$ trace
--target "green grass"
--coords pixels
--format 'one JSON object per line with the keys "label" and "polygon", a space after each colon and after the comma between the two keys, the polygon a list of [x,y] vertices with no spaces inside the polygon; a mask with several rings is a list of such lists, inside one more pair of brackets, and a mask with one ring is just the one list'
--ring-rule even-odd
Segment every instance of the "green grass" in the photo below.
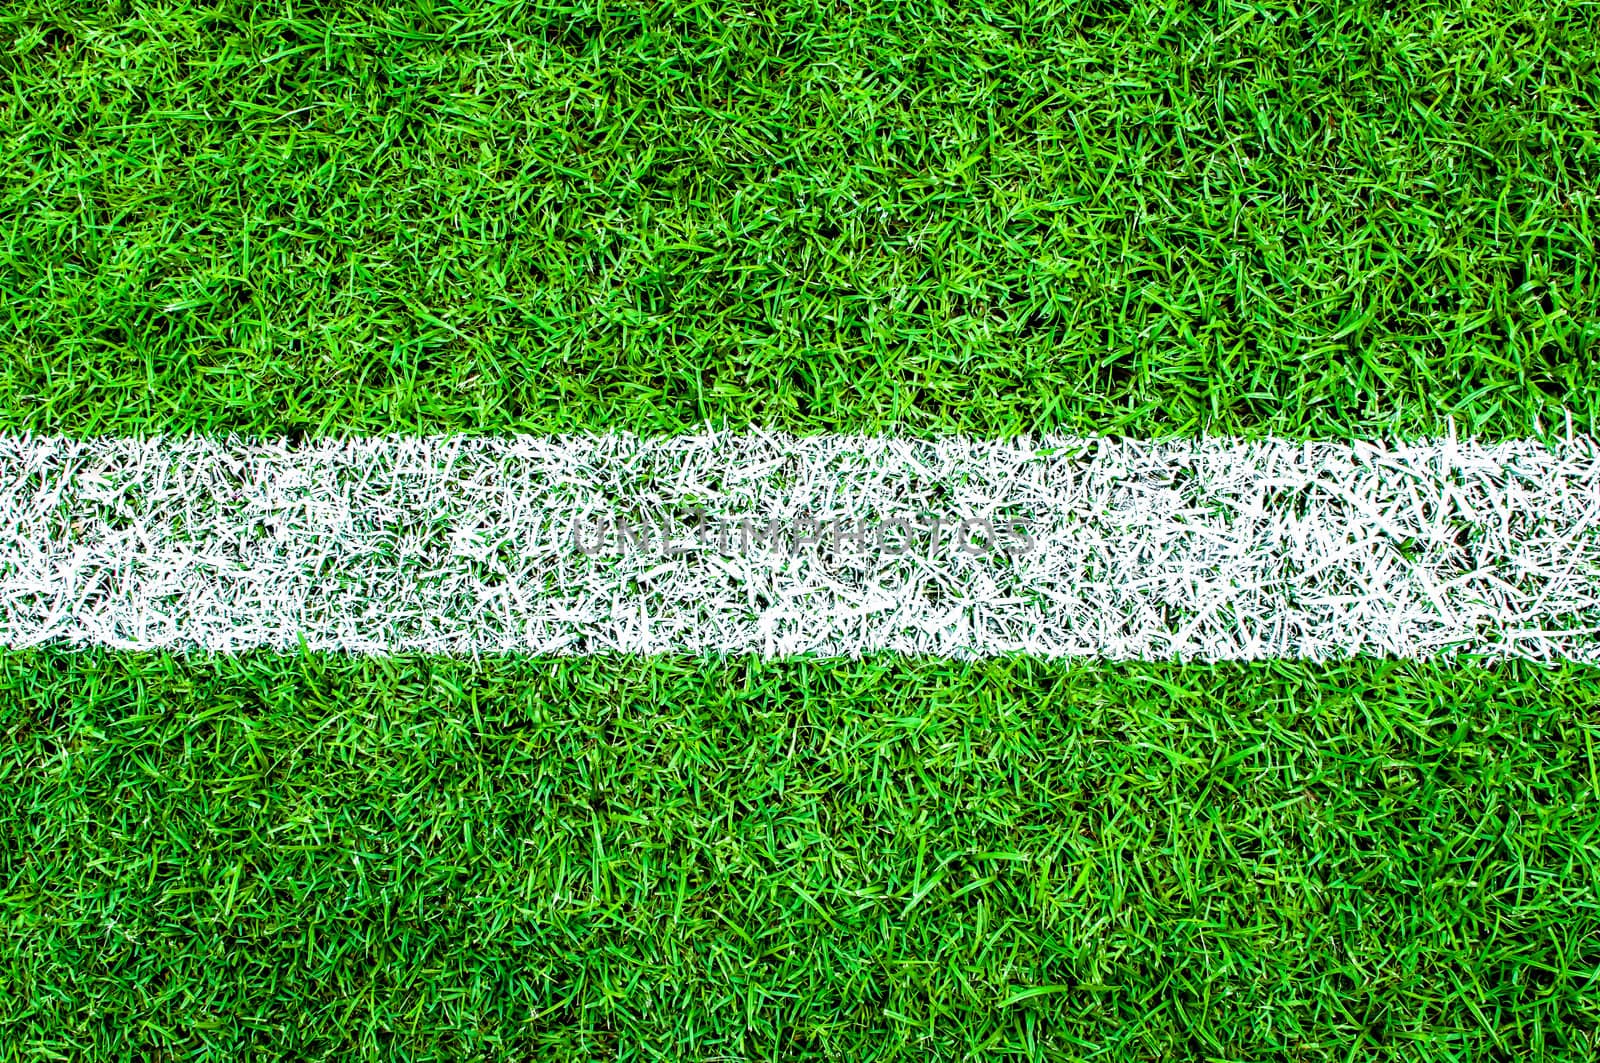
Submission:
{"label": "green grass", "polygon": [[[1457,427],[1490,438],[1600,422],[1600,3],[1563,0],[1163,4],[709,3],[150,3],[19,0],[0,9],[0,432],[305,434],[769,425],[803,431],[1412,434]],[[1584,1060],[1600,1040],[1600,671],[1511,665],[1067,666],[1024,661],[360,660],[257,654],[227,660],[41,649],[0,656],[0,1059],[209,1058]]]}
{"label": "green grass", "polygon": [[930,1059],[1589,1059],[1600,1032],[1600,684],[1592,670],[1394,664],[1074,667],[1013,660],[976,665],[882,659],[851,663],[600,659],[463,662],[256,655],[227,659],[30,651],[0,656],[0,891],[0,1056],[391,1058]]}
{"label": "green grass", "polygon": [[675,430],[705,422],[829,430],[1348,434],[1437,431],[1447,418],[1488,437],[1525,433],[1570,411],[1584,428],[1596,420],[1596,227],[1600,182],[1600,7],[1593,2],[1082,4],[540,3],[462,0],[405,5],[18,0],[0,19],[0,429],[88,433],[205,429],[253,432]]}

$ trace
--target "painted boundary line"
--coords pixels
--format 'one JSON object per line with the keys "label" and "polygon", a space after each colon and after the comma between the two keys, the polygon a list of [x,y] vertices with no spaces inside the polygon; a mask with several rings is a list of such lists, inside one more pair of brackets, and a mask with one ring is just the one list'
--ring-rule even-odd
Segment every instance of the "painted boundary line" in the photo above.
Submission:
{"label": "painted boundary line", "polygon": [[[810,652],[851,655],[880,650],[962,657],[1018,652],[1054,657],[1246,659],[1475,654],[1600,662],[1600,454],[1593,440],[1344,444],[1274,440],[940,440],[709,432],[671,437],[411,437],[289,443],[198,438],[77,440],[0,436],[0,643],[237,651],[257,647],[375,653]],[[722,530],[743,526],[759,531],[740,543]]]}

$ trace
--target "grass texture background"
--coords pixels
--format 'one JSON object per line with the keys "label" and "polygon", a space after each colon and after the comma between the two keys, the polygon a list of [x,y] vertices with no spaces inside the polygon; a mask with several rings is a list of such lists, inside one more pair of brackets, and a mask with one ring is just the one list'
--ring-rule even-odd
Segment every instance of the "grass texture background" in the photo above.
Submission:
{"label": "grass texture background", "polygon": [[1447,417],[1482,435],[1524,434],[1569,410],[1587,427],[1595,415],[1596,211],[1600,209],[1600,10],[1593,2],[1329,3],[654,4],[501,2],[195,4],[56,0],[8,5],[0,22],[0,429],[80,433],[200,430],[249,432],[530,431],[607,427],[662,433],[704,423],[870,431],[1360,434],[1437,431]]}
{"label": "grass texture background", "polygon": [[[1600,156],[1600,6],[1589,2],[847,3],[151,3],[23,0],[0,10],[0,430],[69,433],[678,430],[709,424],[841,431],[1352,436],[1461,429],[1490,439],[1596,420]],[[1591,1059],[1600,1022],[1600,684],[1593,670],[1361,663],[1232,667],[860,661],[220,658],[35,650],[0,655],[0,1058],[500,1058],[510,1053],[576,1059]]]}
{"label": "grass texture background", "polygon": [[12,1056],[108,1055],[444,1058],[784,1058],[1587,1059],[1600,1022],[1600,785],[1593,671],[1399,665],[1081,666],[876,659],[861,663],[618,659],[446,661],[251,656],[203,660],[30,650],[0,663],[0,820],[5,832],[0,1012]]}

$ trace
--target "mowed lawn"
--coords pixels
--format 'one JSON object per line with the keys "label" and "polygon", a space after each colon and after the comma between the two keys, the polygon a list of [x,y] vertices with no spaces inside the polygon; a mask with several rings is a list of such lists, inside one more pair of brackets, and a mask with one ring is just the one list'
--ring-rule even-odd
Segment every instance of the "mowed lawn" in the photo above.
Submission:
{"label": "mowed lawn", "polygon": [[[0,429],[14,432],[316,435],[774,426],[799,431],[1352,437],[1458,431],[1492,439],[1594,428],[1600,405],[1600,3],[758,4],[157,4],[23,0],[0,11]],[[1593,1059],[1600,1029],[1600,673],[1572,666],[1378,661],[1205,664],[904,660],[208,657],[49,648],[0,652],[0,1058],[1135,1059]]]}

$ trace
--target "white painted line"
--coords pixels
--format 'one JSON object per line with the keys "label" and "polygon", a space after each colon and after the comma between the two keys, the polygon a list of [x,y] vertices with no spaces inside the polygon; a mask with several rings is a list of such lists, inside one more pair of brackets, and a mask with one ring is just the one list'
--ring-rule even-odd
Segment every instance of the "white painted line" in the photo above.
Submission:
{"label": "white painted line", "polygon": [[[1249,659],[1370,654],[1417,657],[1470,653],[1600,662],[1600,455],[1593,440],[1342,444],[1214,439],[1149,442],[1050,438],[1008,442],[706,433],[674,437],[386,438],[292,445],[234,440],[0,438],[0,643],[237,651],[257,647],[377,653],[812,652],[853,655],[877,650],[965,657],[1018,651],[1052,657]],[[641,519],[668,522],[638,544],[600,531],[619,517],[637,537]],[[698,508],[707,518],[697,531],[683,522]]]}

